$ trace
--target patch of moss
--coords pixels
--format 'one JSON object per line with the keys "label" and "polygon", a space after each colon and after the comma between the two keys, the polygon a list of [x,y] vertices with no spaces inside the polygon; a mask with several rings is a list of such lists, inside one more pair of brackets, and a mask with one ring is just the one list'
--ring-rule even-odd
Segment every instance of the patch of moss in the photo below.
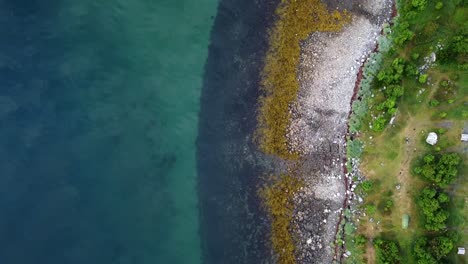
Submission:
{"label": "patch of moss", "polygon": [[271,228],[271,232],[270,236],[273,250],[277,253],[279,264],[292,264],[296,263],[295,258],[295,245],[293,237],[291,233],[291,224],[294,208],[293,198],[295,194],[303,184],[301,180],[295,177],[287,175],[282,175],[279,179],[272,184],[261,189],[260,194],[269,213],[272,221]]}
{"label": "patch of moss", "polygon": [[297,153],[292,153],[288,148],[286,136],[291,117],[290,106],[296,100],[299,87],[299,83],[297,79],[297,70],[300,58],[300,42],[306,39],[312,32],[321,31],[338,31],[351,18],[345,11],[343,14],[337,11],[329,12],[324,4],[319,0],[283,0],[276,11],[278,18],[273,28],[270,32],[269,40],[270,46],[266,56],[262,77],[261,86],[264,94],[259,100],[260,106],[259,110],[257,135],[262,151],[268,154],[276,155],[284,159],[298,159]]}

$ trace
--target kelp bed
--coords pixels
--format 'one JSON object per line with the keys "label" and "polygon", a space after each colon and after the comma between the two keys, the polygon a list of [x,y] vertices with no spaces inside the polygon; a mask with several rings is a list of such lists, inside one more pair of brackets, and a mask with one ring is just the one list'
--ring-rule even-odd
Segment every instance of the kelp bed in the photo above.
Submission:
{"label": "kelp bed", "polygon": [[297,79],[297,71],[300,58],[300,43],[308,37],[312,32],[325,31],[331,32],[340,30],[350,18],[345,11],[343,14],[337,11],[329,12],[324,4],[319,0],[283,0],[276,11],[277,20],[273,28],[270,32],[269,40],[270,46],[266,56],[261,82],[262,95],[259,100],[260,105],[259,109],[257,134],[261,150],[267,154],[275,155],[284,159],[293,160],[298,158],[298,154],[289,150],[286,135],[290,122],[291,115],[290,106],[296,101],[299,88],[299,83]]}
{"label": "kelp bed", "polygon": [[[319,0],[282,0],[276,11],[277,19],[270,33],[269,40],[270,46],[266,56],[261,78],[261,87],[263,94],[259,100],[257,137],[260,148],[264,153],[277,156],[286,160],[298,160],[299,154],[289,150],[286,135],[290,124],[291,114],[290,106],[296,101],[299,88],[297,73],[301,53],[300,43],[316,31],[334,32],[339,31],[351,18],[346,12],[341,13],[337,11],[329,12],[324,4]],[[296,263],[295,256],[295,243],[291,231],[291,224],[294,208],[293,199],[295,194],[304,183],[296,176],[287,175],[281,177],[272,184],[261,190],[261,196],[272,220],[271,239],[272,246],[278,257],[278,263],[285,264],[291,264]]]}

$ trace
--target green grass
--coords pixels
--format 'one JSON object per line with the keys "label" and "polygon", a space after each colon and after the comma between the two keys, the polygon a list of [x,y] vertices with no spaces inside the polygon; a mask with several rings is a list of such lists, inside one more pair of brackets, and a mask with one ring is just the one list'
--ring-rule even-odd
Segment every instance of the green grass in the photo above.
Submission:
{"label": "green grass", "polygon": [[[461,70],[458,63],[435,64],[427,72],[430,82],[422,84],[414,77],[402,77],[401,84],[405,89],[405,93],[397,102],[396,124],[387,126],[383,132],[376,132],[369,128],[373,116],[380,115],[375,106],[385,99],[380,89],[382,85],[374,81],[371,90],[375,97],[365,99],[371,107],[361,121],[362,125],[359,138],[365,145],[361,158],[361,169],[365,176],[376,183],[372,192],[367,195],[362,208],[370,204],[377,205],[378,210],[370,216],[362,217],[356,235],[363,234],[371,238],[376,237],[398,241],[402,257],[402,263],[417,263],[412,254],[414,239],[427,233],[420,224],[420,215],[414,201],[419,192],[427,183],[423,178],[411,174],[416,159],[426,152],[441,151],[461,152],[463,147],[459,137],[464,125],[463,121],[468,119],[468,75],[466,70]],[[435,2],[430,1],[424,11],[418,11],[410,20],[410,29],[416,34],[412,40],[384,54],[382,69],[389,67],[395,58],[403,58],[419,67],[424,63],[424,58],[434,52],[438,43],[443,43],[465,26],[468,9],[456,1],[445,1],[442,10],[435,10]],[[467,215],[468,207],[465,196],[468,192],[468,182],[464,173],[466,169],[466,149],[464,157],[465,168],[459,173],[460,177],[450,188],[452,194],[451,215],[448,222],[449,228],[462,234],[459,244],[468,244]],[[450,121],[452,125],[442,133],[436,146],[430,146],[424,142],[429,131],[438,131],[443,121]],[[346,263],[360,263],[366,255],[353,244],[346,244],[356,256]],[[410,216],[410,224],[408,229],[404,230],[401,225],[401,216],[407,212]],[[388,199],[392,199],[395,204],[391,212],[383,212],[382,208]],[[408,13],[407,4],[411,1],[400,1],[401,5],[400,14],[404,15]],[[463,263],[453,252],[448,263]],[[429,106],[429,101],[435,99],[441,102],[436,106]],[[451,84],[449,88],[439,85],[444,81],[450,80]],[[396,184],[401,184],[404,192],[395,190]],[[410,137],[410,142],[405,144],[405,137]],[[411,56],[416,53],[420,54],[418,58]],[[352,243],[352,238],[344,238]],[[463,62],[466,58],[457,58]],[[370,221],[371,216],[374,221]]]}

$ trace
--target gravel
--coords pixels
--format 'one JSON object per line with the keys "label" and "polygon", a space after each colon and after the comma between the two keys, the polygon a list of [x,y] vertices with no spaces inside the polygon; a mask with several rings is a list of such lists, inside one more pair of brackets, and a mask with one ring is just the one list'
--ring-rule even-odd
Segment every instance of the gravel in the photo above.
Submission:
{"label": "gravel", "polygon": [[333,263],[334,249],[331,245],[335,239],[335,234],[346,193],[343,167],[346,155],[345,136],[347,132],[347,121],[350,110],[351,101],[359,69],[376,46],[376,41],[382,26],[391,16],[391,0],[385,0],[367,1],[355,1],[360,3],[355,10],[351,10],[353,17],[352,21],[342,31],[335,33],[328,33],[320,32],[312,34],[309,39],[302,43],[302,51],[298,77],[300,82],[300,89],[297,103],[292,110],[292,122],[288,132],[288,138],[291,148],[301,153],[304,158],[300,171],[306,182],[305,186],[296,194],[295,201],[296,209],[292,227],[297,239],[298,257],[298,263]]}

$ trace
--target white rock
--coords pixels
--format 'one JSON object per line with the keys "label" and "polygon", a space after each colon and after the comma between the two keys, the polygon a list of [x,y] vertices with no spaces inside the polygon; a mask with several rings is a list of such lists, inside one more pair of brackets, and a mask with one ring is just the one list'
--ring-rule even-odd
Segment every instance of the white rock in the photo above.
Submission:
{"label": "white rock", "polygon": [[427,143],[431,145],[435,145],[437,143],[438,139],[438,137],[436,133],[434,132],[430,132],[427,137],[426,140]]}

